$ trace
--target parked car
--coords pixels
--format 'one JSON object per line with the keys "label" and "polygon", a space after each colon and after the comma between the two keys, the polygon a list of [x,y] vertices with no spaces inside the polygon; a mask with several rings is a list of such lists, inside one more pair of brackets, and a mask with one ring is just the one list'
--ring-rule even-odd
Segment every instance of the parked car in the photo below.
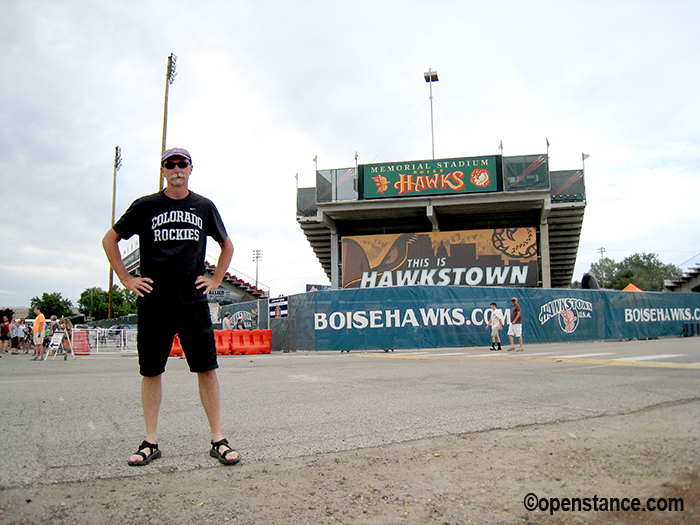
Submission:
{"label": "parked car", "polygon": [[128,330],[135,329],[136,327],[129,324],[116,324],[118,325],[113,325],[107,329],[107,335],[116,337],[122,330]]}

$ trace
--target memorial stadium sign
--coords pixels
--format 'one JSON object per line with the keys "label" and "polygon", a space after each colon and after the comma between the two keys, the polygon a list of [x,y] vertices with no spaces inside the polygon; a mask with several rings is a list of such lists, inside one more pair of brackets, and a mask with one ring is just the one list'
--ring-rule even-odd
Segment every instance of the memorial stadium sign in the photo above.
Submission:
{"label": "memorial stadium sign", "polygon": [[500,164],[495,156],[447,159],[364,165],[360,166],[365,199],[430,195],[440,195],[498,191],[499,174]]}

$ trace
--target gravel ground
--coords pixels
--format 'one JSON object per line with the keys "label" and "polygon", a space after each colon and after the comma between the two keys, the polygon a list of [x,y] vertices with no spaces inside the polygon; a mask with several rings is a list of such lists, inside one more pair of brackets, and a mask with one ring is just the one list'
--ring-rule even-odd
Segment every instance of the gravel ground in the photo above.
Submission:
{"label": "gravel ground", "polygon": [[[180,472],[159,471],[158,460],[145,467],[146,475],[6,489],[0,493],[0,522],[15,524],[206,524],[210,523],[253,524],[531,524],[587,523],[592,524],[675,524],[700,522],[698,470],[700,466],[700,399],[660,405],[625,415],[601,417],[434,438],[288,459],[247,460],[238,465]],[[589,498],[598,497],[596,505],[602,505],[602,498],[639,498],[644,506],[648,498],[683,498],[682,512],[600,512],[549,512],[551,498]],[[540,498],[540,510],[526,511],[525,496],[531,493]]]}

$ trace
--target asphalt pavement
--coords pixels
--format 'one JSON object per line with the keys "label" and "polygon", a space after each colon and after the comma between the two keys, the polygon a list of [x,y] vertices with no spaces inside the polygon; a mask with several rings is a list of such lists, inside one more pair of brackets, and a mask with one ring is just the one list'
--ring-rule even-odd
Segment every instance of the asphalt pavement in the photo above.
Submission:
{"label": "asphalt pavement", "polygon": [[[221,357],[218,375],[221,388],[223,430],[245,462],[312,455],[443,436],[633,412],[655,405],[700,398],[700,337],[656,340],[526,345],[526,352],[489,352],[488,347],[374,352],[297,352],[266,355]],[[199,401],[196,376],[188,371],[185,360],[170,358],[165,376],[158,440],[164,457],[145,467],[128,467],[126,460],[144,437],[137,362],[134,356],[100,355],[32,362],[27,355],[2,354],[0,361],[0,426],[4,449],[0,479],[0,488],[142,475],[151,472],[170,472],[221,467],[208,454],[210,437],[205,415]]]}

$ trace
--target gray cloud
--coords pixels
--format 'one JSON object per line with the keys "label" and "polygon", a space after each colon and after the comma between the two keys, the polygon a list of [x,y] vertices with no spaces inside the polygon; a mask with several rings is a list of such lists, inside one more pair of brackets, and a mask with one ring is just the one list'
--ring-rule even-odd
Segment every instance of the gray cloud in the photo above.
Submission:
{"label": "gray cloud", "polygon": [[682,263],[698,252],[697,208],[700,100],[697,93],[699,40],[694,24],[700,9],[694,2],[501,2],[494,6],[481,2],[236,2],[150,1],[135,3],[65,1],[7,1],[0,24],[0,71],[0,179],[5,227],[0,230],[0,304],[26,305],[31,297],[56,290],[75,302],[83,288],[107,285],[108,267],[99,242],[110,224],[113,147],[122,146],[124,164],[118,175],[117,215],[136,197],[156,191],[162,126],[165,65],[171,51],[178,55],[178,75],[171,89],[168,144],[188,147],[196,158],[192,189],[215,199],[236,247],[232,266],[253,275],[252,249],[265,251],[259,279],[270,284],[273,294],[302,292],[306,282],[327,282],[294,218],[294,173],[302,186],[314,184],[312,157],[318,154],[320,169],[353,166],[355,150],[362,162],[417,159],[430,157],[428,90],[421,73],[431,67],[441,74],[434,88],[437,157],[495,154],[501,139],[506,154],[541,153],[548,136],[552,169],[580,168],[582,150],[591,155],[586,164],[588,203],[575,278],[579,278],[597,258],[598,246],[616,260],[636,251],[658,252],[664,262]]}

